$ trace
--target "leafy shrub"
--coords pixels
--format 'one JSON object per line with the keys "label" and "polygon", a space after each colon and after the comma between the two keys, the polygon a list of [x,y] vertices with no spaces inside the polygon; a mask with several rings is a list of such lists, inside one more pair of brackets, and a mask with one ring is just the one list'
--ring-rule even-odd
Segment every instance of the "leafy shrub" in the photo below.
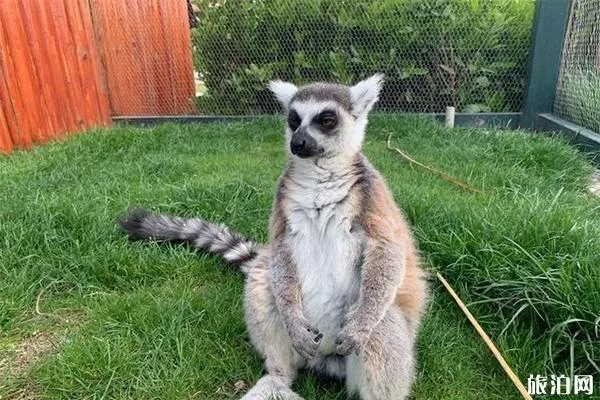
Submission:
{"label": "leafy shrub", "polygon": [[207,113],[240,114],[274,112],[279,108],[265,86],[269,80],[276,78],[302,83],[317,80],[330,80],[348,84],[380,70],[386,74],[387,82],[379,104],[379,109],[415,112],[439,112],[451,104],[463,111],[515,111],[519,109],[524,88],[524,77],[533,7],[532,0],[296,0],[222,0],[222,4],[210,0],[195,0],[201,9],[199,27],[193,30],[195,64],[206,83],[207,92],[197,100],[200,111]]}

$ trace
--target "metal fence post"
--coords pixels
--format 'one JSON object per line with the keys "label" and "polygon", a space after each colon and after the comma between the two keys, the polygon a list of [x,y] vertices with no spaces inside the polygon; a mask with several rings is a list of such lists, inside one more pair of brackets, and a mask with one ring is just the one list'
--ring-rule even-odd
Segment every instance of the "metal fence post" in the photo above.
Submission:
{"label": "metal fence post", "polygon": [[570,6],[572,0],[537,0],[535,5],[534,20],[532,31],[525,99],[520,127],[529,128],[535,128],[537,115],[543,113],[551,113],[553,106],[560,67],[562,49],[567,26]]}

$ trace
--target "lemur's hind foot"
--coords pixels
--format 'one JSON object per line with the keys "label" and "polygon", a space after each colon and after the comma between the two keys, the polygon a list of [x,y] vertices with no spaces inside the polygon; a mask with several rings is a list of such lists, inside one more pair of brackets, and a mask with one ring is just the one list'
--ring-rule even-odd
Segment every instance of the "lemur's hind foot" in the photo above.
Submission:
{"label": "lemur's hind foot", "polygon": [[244,395],[241,400],[302,400],[304,399],[294,392],[281,380],[279,378],[272,375],[266,375],[261,378],[251,390]]}
{"label": "lemur's hind foot", "polygon": [[408,396],[412,384],[415,378],[414,341],[417,333],[415,327],[402,313],[397,307],[393,306],[375,329],[362,351],[357,355],[353,354],[347,357],[347,371],[346,387],[349,394],[358,394],[361,400],[404,399]]}

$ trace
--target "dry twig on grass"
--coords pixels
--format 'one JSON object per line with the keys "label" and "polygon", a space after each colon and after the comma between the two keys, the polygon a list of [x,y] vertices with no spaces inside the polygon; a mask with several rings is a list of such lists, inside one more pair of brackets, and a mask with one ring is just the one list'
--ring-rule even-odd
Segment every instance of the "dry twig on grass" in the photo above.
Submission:
{"label": "dry twig on grass", "polygon": [[447,174],[434,168],[424,164],[420,162],[409,156],[406,152],[396,147],[391,147],[391,141],[392,133],[388,131],[384,131],[388,133],[387,146],[389,150],[395,151],[408,161],[428,171],[444,180],[445,180],[466,190],[479,195],[488,196],[490,193],[474,187],[467,182],[462,181]]}

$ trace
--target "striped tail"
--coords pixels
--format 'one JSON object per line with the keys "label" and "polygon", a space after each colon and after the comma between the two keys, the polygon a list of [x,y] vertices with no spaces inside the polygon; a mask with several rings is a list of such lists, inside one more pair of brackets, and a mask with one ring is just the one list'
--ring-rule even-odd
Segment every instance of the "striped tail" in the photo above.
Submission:
{"label": "striped tail", "polygon": [[224,225],[211,223],[198,218],[186,219],[172,216],[155,214],[143,209],[135,209],[126,217],[119,219],[119,223],[132,239],[145,239],[161,241],[187,242],[197,249],[206,251],[220,255],[228,263],[239,268],[243,273],[247,268],[248,264],[256,258],[262,246],[247,239],[240,234],[232,231]]}

